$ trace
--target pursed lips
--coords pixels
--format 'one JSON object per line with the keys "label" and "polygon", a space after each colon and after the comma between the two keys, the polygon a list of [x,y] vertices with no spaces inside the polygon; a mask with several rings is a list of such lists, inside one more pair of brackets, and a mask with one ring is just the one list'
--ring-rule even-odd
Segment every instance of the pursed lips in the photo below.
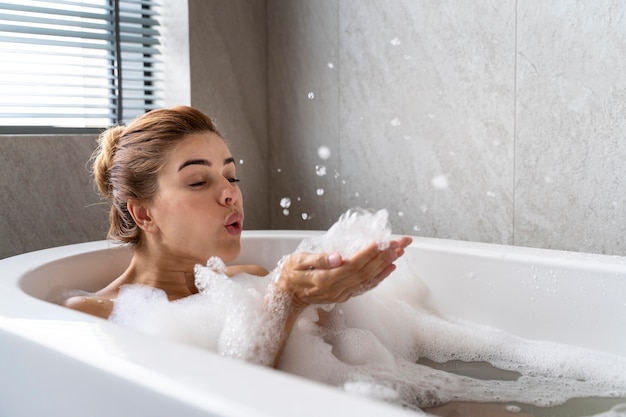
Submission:
{"label": "pursed lips", "polygon": [[240,212],[233,212],[227,219],[225,223],[225,227],[228,233],[232,235],[238,235],[242,232],[243,216]]}

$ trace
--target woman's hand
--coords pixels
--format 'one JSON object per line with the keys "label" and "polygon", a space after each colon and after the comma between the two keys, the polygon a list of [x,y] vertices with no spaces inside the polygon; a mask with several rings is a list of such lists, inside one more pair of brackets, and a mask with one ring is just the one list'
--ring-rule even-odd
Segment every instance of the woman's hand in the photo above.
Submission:
{"label": "woman's hand", "polygon": [[349,259],[344,259],[337,253],[323,253],[319,254],[303,253],[297,253],[290,256],[283,264],[281,273],[276,282],[279,290],[291,294],[294,306],[302,308],[312,304],[318,304],[341,303],[376,286],[390,274],[395,268],[394,262],[404,254],[404,250],[413,240],[409,237],[403,237],[397,240],[391,241],[388,248],[384,250],[379,250],[377,244],[372,244],[359,252]]}

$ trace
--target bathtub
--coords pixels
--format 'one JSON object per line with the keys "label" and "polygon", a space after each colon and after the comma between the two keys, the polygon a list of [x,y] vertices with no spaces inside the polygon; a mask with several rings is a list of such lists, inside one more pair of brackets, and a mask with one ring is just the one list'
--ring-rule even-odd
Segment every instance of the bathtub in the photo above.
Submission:
{"label": "bathtub", "polygon": [[[0,260],[0,416],[7,416],[136,416],[317,416],[321,415],[398,416],[416,416],[414,412],[351,394],[286,373],[221,357],[212,352],[147,335],[52,303],[59,288],[78,288],[89,291],[97,290],[122,271],[130,260],[130,251],[104,240],[43,250]],[[496,327],[526,338],[547,340],[590,348],[620,355],[626,354],[626,258],[468,242],[416,237],[398,265],[415,273],[429,293],[432,303],[441,313]],[[302,239],[317,232],[281,231],[249,231],[243,233],[241,263],[258,263],[271,270],[281,256],[292,251]]]}

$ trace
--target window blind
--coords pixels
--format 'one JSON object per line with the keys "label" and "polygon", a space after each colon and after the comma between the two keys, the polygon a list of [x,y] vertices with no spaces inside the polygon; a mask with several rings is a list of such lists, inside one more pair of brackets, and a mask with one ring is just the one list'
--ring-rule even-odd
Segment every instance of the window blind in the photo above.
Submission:
{"label": "window blind", "polygon": [[99,128],[128,121],[151,109],[162,106],[159,36],[159,18],[157,0],[30,0],[8,1],[0,0],[0,129],[5,132],[12,127],[66,127]]}

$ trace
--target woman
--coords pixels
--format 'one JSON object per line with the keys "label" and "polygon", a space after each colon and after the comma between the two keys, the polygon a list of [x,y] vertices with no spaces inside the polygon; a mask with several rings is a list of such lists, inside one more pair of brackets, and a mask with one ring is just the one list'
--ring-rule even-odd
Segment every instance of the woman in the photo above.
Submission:
{"label": "woman", "polygon": [[[71,308],[105,318],[111,314],[120,287],[127,284],[143,284],[163,290],[171,301],[199,292],[194,283],[194,265],[204,263],[212,256],[220,257],[225,263],[233,262],[240,253],[240,237],[244,221],[243,198],[239,188],[234,159],[211,119],[194,108],[182,106],[166,109],[154,110],[138,118],[127,127],[114,127],[104,132],[94,156],[93,171],[99,191],[111,201],[109,238],[130,245],[134,248],[132,259],[127,269],[107,286],[92,295],[71,297],[63,303]],[[292,255],[284,262],[281,273],[275,281],[276,290],[288,296],[290,304],[281,337],[281,342],[275,354],[273,364],[277,366],[285,342],[298,316],[307,305],[343,302],[382,281],[395,269],[394,261],[403,254],[412,239],[404,237],[390,243],[389,248],[381,251],[374,243],[348,260],[335,253],[312,254],[302,253]],[[261,267],[252,265],[229,266],[228,275],[244,272],[263,276],[268,272]]]}

